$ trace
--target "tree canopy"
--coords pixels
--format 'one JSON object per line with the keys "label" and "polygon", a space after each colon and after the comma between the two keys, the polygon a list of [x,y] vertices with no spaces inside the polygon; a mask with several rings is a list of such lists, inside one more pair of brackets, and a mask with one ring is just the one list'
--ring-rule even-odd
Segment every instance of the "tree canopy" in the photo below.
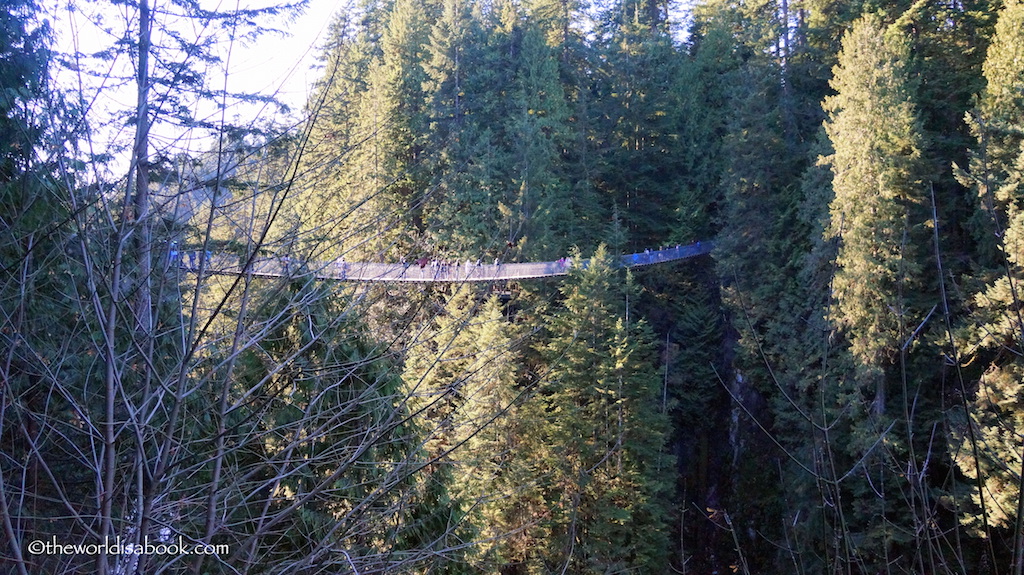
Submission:
{"label": "tree canopy", "polygon": [[[1024,573],[1020,281],[1024,232],[1024,10],[1019,0],[946,3],[772,0],[721,2],[518,0],[360,0],[338,10],[320,52],[320,75],[296,121],[266,95],[230,91],[233,50],[287,24],[301,3],[214,10],[204,3],[128,0],[113,7],[73,3],[68,21],[32,0],[5,0],[0,25],[0,571],[18,573],[468,573],[931,573]],[[453,273],[529,261],[557,261],[565,276],[484,282],[362,283],[326,271],[370,261]],[[199,554],[39,552],[35,541],[98,545],[185,543]],[[618,257],[696,241],[715,246],[708,255],[624,270]],[[75,35],[70,23],[93,25],[113,41],[98,51],[58,48],[52,29]],[[245,102],[267,104],[256,119],[236,113]]]}

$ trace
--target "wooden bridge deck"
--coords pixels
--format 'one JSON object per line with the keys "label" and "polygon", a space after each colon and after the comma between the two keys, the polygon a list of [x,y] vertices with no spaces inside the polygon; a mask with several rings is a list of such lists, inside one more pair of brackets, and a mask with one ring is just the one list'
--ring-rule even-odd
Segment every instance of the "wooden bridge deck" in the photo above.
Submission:
{"label": "wooden bridge deck", "polygon": [[[574,265],[588,265],[589,259],[579,262],[561,261],[519,263],[479,264],[464,262],[457,264],[439,265],[397,264],[337,261],[321,262],[298,262],[284,258],[253,260],[250,270],[244,270],[235,256],[224,254],[210,255],[205,269],[209,273],[236,275],[248,273],[258,277],[298,277],[312,275],[319,279],[346,281],[399,283],[406,282],[485,282],[505,280],[528,279],[567,275]],[[709,253],[714,246],[709,242],[698,243],[654,251],[629,254],[621,256],[619,266],[628,268],[658,264],[689,258]],[[198,267],[195,254],[186,254],[178,262],[180,268],[191,271]]]}

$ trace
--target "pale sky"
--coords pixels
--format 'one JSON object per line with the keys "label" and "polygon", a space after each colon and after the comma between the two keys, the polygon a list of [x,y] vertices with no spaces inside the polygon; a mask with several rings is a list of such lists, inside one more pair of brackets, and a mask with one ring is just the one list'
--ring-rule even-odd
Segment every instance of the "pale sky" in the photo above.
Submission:
{"label": "pale sky", "polygon": [[[228,64],[227,87],[230,92],[274,95],[294,110],[290,121],[295,122],[305,103],[311,87],[322,72],[313,68],[334,13],[350,3],[346,0],[312,0],[304,12],[290,23],[271,20],[262,23],[266,27],[283,29],[288,35],[264,34],[249,45],[235,43],[228,58],[227,47],[222,45],[220,55]],[[134,81],[124,82],[114,79],[133,76],[136,64],[130,50],[114,49],[111,58],[83,59],[80,63],[54,67],[55,81],[66,94],[79,95],[89,121],[89,140],[85,145],[94,153],[109,153],[115,160],[99,178],[116,177],[124,168],[124,158],[133,136],[133,128],[125,124],[124,113],[134,110],[137,99]],[[44,0],[42,17],[52,23],[57,51],[64,54],[95,53],[113,49],[115,40],[125,37],[125,29],[133,30],[127,37],[136,37],[137,11],[123,5],[79,0]],[[152,153],[170,156],[182,151],[200,151],[211,147],[206,134],[190,130],[172,129],[168,124],[156,124],[152,134]],[[236,124],[273,121],[286,122],[276,109],[252,105],[228,107],[225,119]],[[193,59],[187,64],[205,78],[210,89],[224,88],[225,64],[206,65]],[[251,8],[269,4],[274,0],[200,0],[205,9],[232,10],[238,6]],[[185,105],[207,121],[218,122],[220,115],[214,103],[186,101]],[[186,40],[208,36],[210,31],[196,28],[192,20],[179,20],[174,29]],[[169,0],[149,0],[158,12],[177,10]],[[149,96],[152,101],[159,100],[169,92],[157,85]],[[167,36],[157,37],[155,32],[154,43],[173,46],[174,40]]]}
{"label": "pale sky", "polygon": [[[132,138],[132,126],[126,124],[126,114],[134,109],[137,97],[133,80],[120,84],[111,78],[133,77],[135,65],[131,51],[123,48],[111,49],[118,39],[136,37],[137,10],[123,4],[82,0],[43,0],[43,16],[53,24],[58,53],[94,53],[110,49],[112,57],[85,60],[78,66],[57,67],[56,83],[68,94],[82,94],[83,105],[88,109],[90,146],[95,153],[108,153],[116,159],[107,171],[121,172],[117,158],[124,157]],[[294,124],[298,120],[311,87],[323,72],[313,67],[335,13],[349,8],[356,0],[311,0],[305,11],[291,22],[267,21],[264,26],[283,29],[288,35],[264,34],[248,45],[234,44],[229,59],[226,46],[222,46],[221,58],[228,62],[227,79],[229,92],[274,95],[292,109],[291,117],[284,117],[274,108],[250,105],[231,105],[225,113],[228,123],[240,124],[273,122]],[[152,135],[153,153],[172,156],[181,151],[193,152],[210,149],[208,137],[193,130],[172,129],[167,123],[155,125]],[[212,90],[224,87],[225,69],[223,64],[208,65],[191,59],[187,65],[202,75]],[[224,11],[275,4],[277,0],[198,0],[207,9]],[[221,114],[213,102],[183,102],[203,120],[218,124]],[[182,19],[174,25],[181,37],[188,41],[209,35],[210,30],[196,29],[200,22]],[[165,21],[175,21],[165,13],[178,11],[171,0],[148,0]],[[158,86],[149,97],[154,102],[175,93]],[[175,41],[165,36],[153,38],[155,43],[172,46]]]}
{"label": "pale sky", "polygon": [[305,103],[309,88],[320,76],[321,71],[309,69],[315,64],[315,57],[327,31],[328,26],[336,10],[343,8],[346,3],[332,0],[312,0],[303,15],[285,27],[290,36],[283,38],[272,35],[265,35],[252,46],[242,47],[242,52],[236,56],[231,83],[238,82],[236,90],[267,93],[279,92],[279,97],[294,108],[299,108]]}

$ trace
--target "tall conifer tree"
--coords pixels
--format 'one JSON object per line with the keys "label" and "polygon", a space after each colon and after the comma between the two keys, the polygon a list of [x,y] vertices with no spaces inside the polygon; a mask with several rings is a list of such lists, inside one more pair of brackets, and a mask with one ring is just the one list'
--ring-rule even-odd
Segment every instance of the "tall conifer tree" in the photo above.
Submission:
{"label": "tall conifer tree", "polygon": [[874,413],[886,412],[886,380],[908,325],[916,325],[924,315],[909,302],[910,289],[920,287],[920,250],[926,217],[920,133],[907,61],[909,55],[907,43],[894,34],[887,34],[876,16],[862,19],[844,39],[843,48],[832,85],[838,94],[825,100],[829,118],[825,126],[835,151],[829,159],[834,175],[830,235],[841,238],[834,288],[837,307],[836,321],[847,332],[858,367],[858,379],[872,397]]}
{"label": "tall conifer tree", "polygon": [[480,302],[480,294],[469,285],[457,289],[448,300],[445,313],[437,318],[434,327],[411,349],[404,376],[417,414],[414,419],[424,434],[427,456],[436,460],[428,474],[445,487],[451,512],[462,524],[452,526],[452,531],[460,537],[464,548],[458,554],[487,573],[516,557],[519,537],[514,534],[522,529],[522,505],[517,494],[531,479],[523,473],[527,463],[520,457],[517,412],[519,357],[516,329],[503,314],[501,302],[495,296]]}
{"label": "tall conifer tree", "polygon": [[824,127],[834,150],[828,161],[832,169],[834,197],[830,203],[829,237],[837,239],[839,246],[832,285],[835,304],[830,318],[847,338],[852,369],[846,377],[831,374],[822,391],[837,409],[845,409],[843,444],[836,450],[840,467],[855,466],[856,478],[842,484],[843,511],[834,524],[847,548],[840,562],[873,570],[889,562],[913,565],[921,559],[908,533],[923,533],[912,526],[917,486],[901,491],[891,488],[907,475],[902,469],[916,469],[920,463],[914,454],[915,418],[910,417],[908,386],[916,379],[906,372],[911,353],[920,346],[911,335],[928,313],[921,302],[928,289],[922,263],[928,243],[925,168],[922,159],[923,141],[909,65],[909,44],[896,27],[886,27],[877,15],[861,18],[845,36],[832,84],[837,93],[824,101],[828,119]]}
{"label": "tall conifer tree", "polygon": [[651,336],[644,324],[634,323],[626,312],[625,295],[631,286],[622,284],[612,266],[612,261],[602,245],[586,267],[577,266],[562,292],[564,300],[548,324],[549,335],[540,351],[550,368],[528,404],[529,456],[538,483],[537,492],[549,510],[532,532],[535,542],[527,562],[533,566],[530,572],[598,573],[628,571],[664,573],[668,552],[664,519],[664,501],[670,489],[671,458],[664,453],[667,421],[660,409],[660,383],[653,364]]}
{"label": "tall conifer tree", "polygon": [[[340,203],[329,206],[328,215],[337,215],[344,219],[343,227],[333,220],[325,222],[342,240],[354,259],[377,259],[386,251],[394,261],[422,249],[423,217],[430,193],[428,155],[426,134],[427,126],[424,61],[427,57],[432,6],[406,0],[399,0],[390,6],[377,8],[366,15],[366,36],[357,38],[355,44],[341,43],[338,49],[341,53],[340,70],[330,69],[330,80],[338,79],[343,90],[339,103],[355,102],[350,110],[338,110],[343,123],[338,127],[340,146],[323,161],[342,166],[340,173],[330,170],[331,177],[338,178],[342,187],[335,195]],[[349,70],[365,74],[358,82],[344,76]],[[363,61],[367,48],[371,57]]]}
{"label": "tall conifer tree", "polygon": [[[44,568],[27,550],[29,541],[85,534],[84,526],[69,515],[63,501],[87,502],[95,496],[90,472],[73,454],[87,452],[91,438],[61,431],[82,420],[81,415],[98,406],[95,396],[82,393],[81,383],[97,377],[87,322],[95,319],[89,308],[80,306],[79,292],[84,286],[81,257],[72,224],[71,193],[77,193],[77,200],[89,202],[92,194],[68,191],[75,173],[61,183],[57,168],[62,157],[46,142],[57,135],[63,120],[55,112],[56,98],[49,99],[50,29],[37,20],[38,5],[33,1],[7,0],[0,10],[0,282],[0,399],[0,523],[0,563],[12,573],[27,575],[38,568],[56,569],[56,562],[46,560]],[[74,134],[59,135],[73,144]]]}
{"label": "tall conifer tree", "polygon": [[[1024,72],[1024,3],[1012,0],[1002,8],[983,69],[987,85],[979,96],[977,109],[967,118],[978,142],[972,151],[968,170],[957,170],[961,181],[977,194],[979,222],[977,231],[982,247],[980,262],[994,267],[987,275],[991,278],[974,297],[974,312],[966,333],[965,349],[974,350],[970,364],[980,359],[984,362],[964,418],[956,418],[953,430],[955,462],[971,480],[971,500],[960,519],[985,537],[995,537],[1013,530],[1017,542],[1004,544],[1017,551],[1014,566],[1020,573],[1022,528],[1021,515],[1022,432],[1024,412],[1020,408],[1019,397],[1024,364],[1019,358],[1024,345],[1024,324],[1020,313],[1021,271],[1024,264]],[[1001,533],[993,531],[991,527],[1007,528]],[[994,255],[985,248],[999,248]]]}

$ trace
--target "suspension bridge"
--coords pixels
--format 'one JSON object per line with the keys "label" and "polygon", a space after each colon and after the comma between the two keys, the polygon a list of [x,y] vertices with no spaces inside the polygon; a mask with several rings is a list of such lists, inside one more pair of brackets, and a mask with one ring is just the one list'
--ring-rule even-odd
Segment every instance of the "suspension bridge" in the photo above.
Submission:
{"label": "suspension bridge", "polygon": [[[430,261],[425,259],[401,263],[348,262],[343,259],[328,261],[302,261],[284,257],[257,259],[244,266],[235,255],[219,253],[200,256],[200,252],[173,252],[169,255],[179,268],[187,271],[229,275],[247,275],[272,278],[313,276],[318,279],[360,282],[402,283],[451,282],[488,282],[551,277],[568,275],[574,266],[587,267],[589,260],[574,261],[570,258],[541,262],[484,264],[479,261],[451,262]],[[690,258],[710,253],[713,248],[712,242],[696,242],[692,244],[622,255],[617,263],[618,267],[628,268],[659,264]]]}

